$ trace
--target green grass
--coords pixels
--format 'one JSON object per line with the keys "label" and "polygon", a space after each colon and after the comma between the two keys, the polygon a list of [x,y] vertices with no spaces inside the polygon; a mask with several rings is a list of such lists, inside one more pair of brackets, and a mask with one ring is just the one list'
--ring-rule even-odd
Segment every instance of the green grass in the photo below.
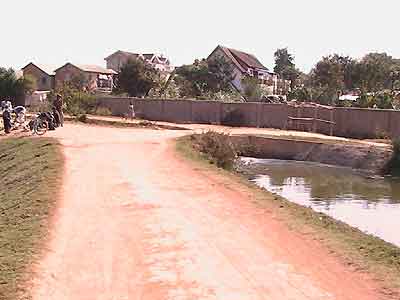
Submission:
{"label": "green grass", "polygon": [[342,262],[355,270],[368,272],[377,280],[382,283],[383,292],[394,299],[400,299],[400,248],[395,246],[380,239],[367,234],[344,223],[336,220],[324,214],[316,212],[310,208],[305,207],[291,202],[277,195],[260,188],[251,183],[243,176],[233,171],[229,171],[217,168],[207,160],[207,157],[196,151],[190,136],[185,136],[177,140],[176,149],[184,158],[193,162],[208,172],[216,172],[226,177],[230,184],[250,195],[257,204],[266,209],[283,221],[290,229],[307,235],[321,242],[332,254],[337,256]]}
{"label": "green grass", "polygon": [[0,300],[29,299],[24,288],[24,280],[29,280],[32,273],[31,265],[39,257],[41,245],[47,238],[51,212],[55,204],[60,185],[63,166],[63,161],[60,147],[55,139],[43,138],[9,138],[0,140],[0,176],[1,180],[0,199]]}

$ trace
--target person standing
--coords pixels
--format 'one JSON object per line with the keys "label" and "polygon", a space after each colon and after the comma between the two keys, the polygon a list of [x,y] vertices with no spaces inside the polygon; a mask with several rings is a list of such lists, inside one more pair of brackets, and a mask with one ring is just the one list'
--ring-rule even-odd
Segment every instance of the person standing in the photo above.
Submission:
{"label": "person standing", "polygon": [[59,119],[59,123],[62,128],[63,126],[64,119],[63,110],[63,99],[61,95],[59,94],[57,94],[54,103],[54,107],[58,114]]}
{"label": "person standing", "polygon": [[132,121],[135,117],[135,114],[134,105],[132,101],[131,101],[129,106],[130,112],[130,117]]}
{"label": "person standing", "polygon": [[11,132],[12,125],[11,120],[11,112],[12,108],[11,107],[11,103],[7,101],[8,102],[4,101],[1,104],[3,112],[2,114],[4,129],[5,133],[8,134]]}

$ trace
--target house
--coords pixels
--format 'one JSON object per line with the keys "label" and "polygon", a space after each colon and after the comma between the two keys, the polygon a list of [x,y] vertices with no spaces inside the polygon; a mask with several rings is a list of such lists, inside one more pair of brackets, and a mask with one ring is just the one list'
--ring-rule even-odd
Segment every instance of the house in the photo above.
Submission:
{"label": "house", "polygon": [[144,61],[149,64],[162,73],[167,74],[171,73],[175,69],[170,65],[170,61],[162,55],[153,54],[149,54],[133,53],[119,50],[105,58],[107,64],[107,68],[119,72],[122,66],[126,64],[130,59],[140,59]]}
{"label": "house", "polygon": [[268,89],[268,94],[276,94],[278,89],[278,76],[263,65],[254,55],[237,50],[229,48],[219,45],[209,56],[206,60],[210,60],[218,58],[222,58],[231,63],[234,68],[234,78],[232,84],[238,91],[243,92],[244,88],[242,85],[242,80],[245,76],[249,76],[258,78],[260,84],[266,89]]}
{"label": "house", "polygon": [[113,85],[113,77],[118,73],[113,70],[104,68],[99,66],[91,65],[77,65],[70,63],[68,63],[63,66],[55,70],[55,87],[57,88],[61,87],[65,83],[70,81],[74,78],[79,78],[85,81],[86,88],[90,91],[103,91],[108,92],[112,91]]}
{"label": "house", "polygon": [[36,87],[37,91],[49,91],[53,89],[54,87],[54,83],[55,75],[54,68],[53,68],[46,66],[36,64],[32,62],[22,68],[23,76],[27,76],[28,75],[34,78],[36,82]]}

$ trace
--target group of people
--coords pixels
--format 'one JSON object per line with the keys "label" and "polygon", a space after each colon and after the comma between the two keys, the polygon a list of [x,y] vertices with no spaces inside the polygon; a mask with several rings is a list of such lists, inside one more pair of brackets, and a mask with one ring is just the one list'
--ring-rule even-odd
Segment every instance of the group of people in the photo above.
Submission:
{"label": "group of people", "polygon": [[[3,100],[5,101],[1,101],[1,108],[5,133],[8,134],[10,133],[14,122],[14,123],[23,124],[25,121],[26,110],[25,107],[21,106],[17,106],[13,108],[12,105],[11,101],[7,100]],[[14,121],[12,120],[12,116],[14,113]]]}
{"label": "group of people", "polygon": [[[8,99],[0,102],[0,110],[2,113],[5,134],[9,134],[13,128],[13,124],[17,124],[22,125],[25,123],[26,109],[24,106],[19,106],[13,107],[11,101]],[[57,94],[53,103],[52,104],[52,112],[42,112],[41,114],[45,115],[47,120],[49,124],[49,129],[54,129],[59,126],[63,126],[64,121],[63,108],[63,100],[61,95]],[[14,119],[12,118],[14,113]]]}

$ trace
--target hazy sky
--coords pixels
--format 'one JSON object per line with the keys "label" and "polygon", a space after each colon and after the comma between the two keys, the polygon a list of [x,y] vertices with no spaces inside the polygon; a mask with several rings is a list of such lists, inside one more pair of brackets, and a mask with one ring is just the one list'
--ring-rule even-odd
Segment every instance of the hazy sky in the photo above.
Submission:
{"label": "hazy sky", "polygon": [[170,58],[174,65],[190,63],[196,58],[206,57],[219,44],[245,51],[255,54],[268,68],[273,68],[273,53],[279,47],[287,47],[295,56],[297,66],[307,72],[322,56],[336,52],[357,57],[371,51],[384,51],[396,57],[400,57],[400,43],[399,22],[400,0],[382,0],[378,1],[366,0],[247,0],[243,1],[231,0],[155,0],[151,1],[115,0],[18,0],[2,0],[0,7],[1,24],[0,37],[0,66],[20,68],[31,61],[49,65],[60,66],[68,61],[78,64],[92,64],[105,65],[104,57],[119,49],[136,52],[152,52],[163,53]]}

